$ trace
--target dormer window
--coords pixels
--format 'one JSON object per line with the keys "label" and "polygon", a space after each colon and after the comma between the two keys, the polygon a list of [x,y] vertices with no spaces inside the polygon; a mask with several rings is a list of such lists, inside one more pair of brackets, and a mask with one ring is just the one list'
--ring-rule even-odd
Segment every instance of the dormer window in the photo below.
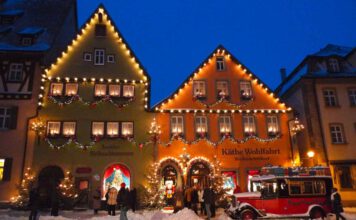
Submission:
{"label": "dormer window", "polygon": [[251,83],[248,81],[241,81],[240,84],[240,96],[242,100],[248,100],[252,98],[252,90]]}
{"label": "dormer window", "polygon": [[44,29],[40,27],[27,27],[18,32],[19,36],[20,34],[20,38],[21,42],[20,43],[24,46],[29,46],[34,44],[36,38],[42,33],[43,33]]}
{"label": "dormer window", "polygon": [[14,81],[18,82],[23,80],[23,64],[21,63],[11,63],[10,66],[7,79],[9,81]]}
{"label": "dormer window", "polygon": [[225,60],[224,57],[220,56],[222,57],[217,57],[216,60],[216,69],[219,71],[224,71],[226,68],[225,64]]}
{"label": "dormer window", "polygon": [[33,44],[33,38],[29,37],[23,37],[21,40],[21,44],[24,46],[29,46]]}
{"label": "dormer window", "polygon": [[17,19],[23,15],[23,10],[18,10],[14,9],[16,10],[7,10],[0,12],[0,24],[5,25],[7,25],[14,24],[14,23]]}
{"label": "dormer window", "polygon": [[328,60],[330,71],[331,72],[335,72],[333,73],[337,72],[340,72],[340,69],[338,60],[335,58],[331,58]]}
{"label": "dormer window", "polygon": [[198,81],[194,81],[193,86],[193,94],[195,98],[205,98],[206,96],[206,85],[205,81],[199,80],[200,81],[196,80]]}

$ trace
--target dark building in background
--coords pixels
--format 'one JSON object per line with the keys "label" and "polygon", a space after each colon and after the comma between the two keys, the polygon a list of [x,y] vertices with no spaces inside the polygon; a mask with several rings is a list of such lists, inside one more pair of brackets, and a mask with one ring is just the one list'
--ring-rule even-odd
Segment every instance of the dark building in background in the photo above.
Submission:
{"label": "dark building in background", "polygon": [[44,68],[52,62],[66,46],[73,37],[77,30],[76,0],[2,0],[0,3],[0,201],[3,202],[9,201],[11,197],[16,194],[16,185],[20,184],[24,169],[26,149],[26,137],[28,126],[28,120],[37,115],[38,98],[41,87],[41,75],[43,74]]}
{"label": "dark building in background", "polygon": [[[276,90],[276,93],[290,106],[294,109],[306,129],[295,136],[294,140],[299,148],[301,165],[310,165],[323,164],[330,165],[334,180],[334,184],[339,188],[344,201],[345,205],[351,205],[356,203],[356,110],[356,48],[345,47],[329,44],[318,52],[308,56],[287,76],[281,71],[283,81]],[[311,151],[315,152],[315,157],[311,154],[307,155]]]}

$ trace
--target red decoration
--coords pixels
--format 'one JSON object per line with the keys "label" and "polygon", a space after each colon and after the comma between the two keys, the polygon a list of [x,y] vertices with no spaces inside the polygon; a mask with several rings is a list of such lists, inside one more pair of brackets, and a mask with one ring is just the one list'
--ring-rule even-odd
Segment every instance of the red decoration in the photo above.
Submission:
{"label": "red decoration", "polygon": [[139,143],[139,147],[141,150],[144,146],[144,144],[143,143]]}
{"label": "red decoration", "polygon": [[94,108],[98,105],[95,103],[91,103],[90,106],[92,108]]}

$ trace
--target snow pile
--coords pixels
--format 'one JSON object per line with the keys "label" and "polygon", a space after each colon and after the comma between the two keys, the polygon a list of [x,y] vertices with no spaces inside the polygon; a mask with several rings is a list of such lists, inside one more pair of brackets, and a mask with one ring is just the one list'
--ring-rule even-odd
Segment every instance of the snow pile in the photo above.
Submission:
{"label": "snow pile", "polygon": [[[193,210],[187,209],[189,208],[184,208],[184,209],[166,218],[163,219],[168,220],[188,220],[186,219],[193,220],[202,220],[202,218],[198,217]],[[156,219],[151,219],[154,220]]]}

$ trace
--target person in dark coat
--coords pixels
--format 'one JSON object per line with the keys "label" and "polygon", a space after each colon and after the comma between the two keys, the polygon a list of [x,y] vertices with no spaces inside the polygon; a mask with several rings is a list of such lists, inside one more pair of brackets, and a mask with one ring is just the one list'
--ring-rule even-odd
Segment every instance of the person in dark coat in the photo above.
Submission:
{"label": "person in dark coat", "polygon": [[211,188],[208,187],[204,189],[203,198],[204,202],[207,215],[207,219],[210,220],[211,216],[211,205],[213,202],[213,192]]}
{"label": "person in dark coat", "polygon": [[183,193],[181,189],[182,188],[177,188],[176,192],[174,194],[175,205],[174,206],[174,213],[175,213],[182,209],[184,205],[184,198]]}
{"label": "person in dark coat", "polygon": [[58,216],[59,212],[59,191],[58,187],[54,187],[51,193],[51,216]]}
{"label": "person in dark coat", "polygon": [[127,212],[129,208],[129,198],[130,194],[128,190],[128,189],[125,188],[126,184],[125,183],[121,183],[121,187],[118,194],[117,200],[120,207],[120,220],[128,220],[127,216]]}
{"label": "person in dark coat", "polygon": [[215,191],[212,189],[211,188],[212,194],[212,202],[210,207],[211,209],[211,217],[215,217],[216,215],[216,206],[215,202],[216,204],[216,199],[217,195]]}
{"label": "person in dark coat", "polygon": [[135,212],[137,204],[137,193],[136,188],[132,188],[134,189],[130,190],[129,198],[130,204],[130,208],[131,208],[133,212]]}
{"label": "person in dark coat", "polygon": [[29,220],[36,220],[37,218],[38,211],[39,207],[39,192],[37,187],[33,187],[30,192],[29,197],[29,202],[28,206],[30,210],[30,213]]}
{"label": "person in dark coat", "polygon": [[191,206],[193,210],[197,215],[198,213],[197,214],[199,199],[198,192],[196,186],[194,186],[192,191],[191,194]]}
{"label": "person in dark coat", "polygon": [[332,210],[333,212],[336,216],[336,220],[339,220],[339,218],[346,220],[346,218],[340,214],[343,212],[343,209],[341,197],[336,188],[334,188],[333,187],[331,196]]}
{"label": "person in dark coat", "polygon": [[95,216],[97,213],[98,215],[98,211],[101,207],[101,192],[100,187],[96,187],[98,188],[93,192],[93,208]]}

